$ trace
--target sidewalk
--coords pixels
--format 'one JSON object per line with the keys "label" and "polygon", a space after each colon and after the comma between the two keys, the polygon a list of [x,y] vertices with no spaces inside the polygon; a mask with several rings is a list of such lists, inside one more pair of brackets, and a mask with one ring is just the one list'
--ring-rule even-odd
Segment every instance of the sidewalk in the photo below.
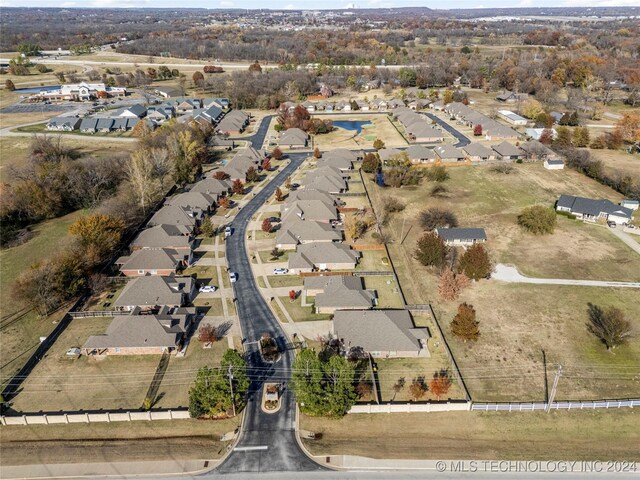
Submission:
{"label": "sidewalk", "polygon": [[640,282],[626,282],[606,281],[584,280],[533,278],[524,276],[518,272],[517,268],[513,266],[501,264],[497,264],[491,278],[495,280],[503,281],[509,283],[549,284],[550,285],[574,285],[581,286],[604,287],[633,288],[640,288]]}
{"label": "sidewalk", "polygon": [[125,478],[133,476],[141,476],[156,477],[160,475],[167,475],[200,474],[211,470],[218,466],[221,460],[166,460],[160,461],[114,462],[71,464],[52,464],[36,465],[4,466],[0,467],[0,476],[3,480],[33,478],[56,478],[109,476],[115,478]]}

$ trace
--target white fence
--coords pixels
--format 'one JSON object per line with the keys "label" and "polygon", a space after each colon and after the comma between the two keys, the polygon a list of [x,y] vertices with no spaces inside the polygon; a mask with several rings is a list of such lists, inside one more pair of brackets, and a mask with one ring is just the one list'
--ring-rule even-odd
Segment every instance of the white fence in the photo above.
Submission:
{"label": "white fence", "polygon": [[367,413],[365,414],[382,413],[406,413],[460,411],[469,411],[471,408],[471,402],[458,402],[454,403],[409,403],[403,404],[393,403],[356,405],[351,408],[348,413],[352,414]]}
{"label": "white fence", "polygon": [[186,419],[190,418],[188,410],[170,410],[166,411],[144,411],[122,412],[75,413],[69,414],[62,413],[60,414],[27,414],[20,416],[0,416],[0,424],[8,426],[13,425],[60,424],[87,423],[101,423],[129,421],[145,421]]}
{"label": "white fence", "polygon": [[[560,401],[551,403],[549,409],[552,410],[593,409],[611,408],[640,407],[640,399],[622,399],[618,400],[573,401]],[[473,403],[471,407],[472,411],[544,411],[547,407],[547,403],[540,402],[538,403]]]}

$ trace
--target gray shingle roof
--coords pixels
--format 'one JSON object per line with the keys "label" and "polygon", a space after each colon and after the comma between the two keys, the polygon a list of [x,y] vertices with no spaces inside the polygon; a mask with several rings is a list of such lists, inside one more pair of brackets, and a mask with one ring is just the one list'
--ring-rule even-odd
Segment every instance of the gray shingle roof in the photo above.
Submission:
{"label": "gray shingle roof", "polygon": [[159,348],[163,347],[170,348],[175,347],[177,342],[184,334],[191,320],[191,314],[182,315],[137,315],[115,316],[104,335],[90,336],[82,348],[86,349],[121,348]]}
{"label": "gray shingle roof", "polygon": [[557,207],[564,207],[570,209],[572,213],[582,214],[583,215],[598,216],[602,213],[609,215],[610,214],[622,217],[631,218],[634,212],[631,209],[617,205],[610,201],[605,199],[597,200],[581,197],[577,197],[569,195],[561,195],[557,203]]}
{"label": "gray shingle roof", "polygon": [[118,259],[116,263],[120,265],[120,270],[172,270],[177,268],[180,260],[184,258],[184,254],[175,250],[162,248],[164,249],[143,249],[132,252],[131,255]]}
{"label": "gray shingle roof", "polygon": [[429,338],[427,329],[416,329],[409,313],[404,310],[366,310],[362,311],[336,311],[334,317],[334,330],[339,339],[343,340],[346,347],[362,347],[365,351],[372,352],[397,351],[418,351],[421,347],[419,338],[425,340]]}
{"label": "gray shingle roof", "polygon": [[489,148],[481,144],[477,143],[472,143],[468,145],[463,147],[462,146],[462,150],[472,157],[488,158],[496,154]]}
{"label": "gray shingle roof", "polygon": [[306,243],[316,241],[342,241],[342,234],[340,230],[332,228],[330,224],[313,221],[304,221],[297,219],[293,219],[290,221],[285,221],[277,232],[276,239],[276,245]]}
{"label": "gray shingle roof", "polygon": [[486,240],[486,234],[484,228],[437,228],[436,233],[445,241],[464,240],[468,241],[477,240]]}
{"label": "gray shingle roof", "polygon": [[433,150],[422,145],[412,145],[406,149],[407,154],[410,160],[414,161],[417,160],[435,160],[436,156]]}
{"label": "gray shingle roof", "polygon": [[145,276],[143,277],[137,277],[127,283],[117,300],[112,304],[116,307],[126,307],[131,306],[150,307],[168,305],[182,305],[184,296],[189,294],[193,287],[194,280],[190,277],[173,277]]}
{"label": "gray shingle roof", "polygon": [[304,281],[304,286],[306,290],[322,290],[323,292],[316,295],[315,300],[316,307],[321,308],[371,308],[375,297],[374,293],[363,288],[361,277],[338,275],[333,276],[322,276],[306,277]]}
{"label": "gray shingle roof", "polygon": [[499,155],[504,156],[522,156],[524,152],[514,145],[510,143],[505,141],[497,145],[491,146]]}
{"label": "gray shingle roof", "polygon": [[182,225],[188,227],[194,227],[196,223],[196,219],[183,208],[176,205],[165,205],[153,215],[148,224],[150,226],[165,224],[170,225]]}
{"label": "gray shingle roof", "polygon": [[348,264],[355,264],[360,255],[359,252],[350,249],[348,245],[335,243],[323,242],[321,243],[309,243],[298,246],[295,253],[289,256],[289,268],[312,268],[317,267],[321,264],[343,263]]}
{"label": "gray shingle roof", "polygon": [[190,248],[192,241],[190,236],[184,234],[177,226],[169,225],[156,225],[156,226],[142,230],[131,243],[131,248]]}

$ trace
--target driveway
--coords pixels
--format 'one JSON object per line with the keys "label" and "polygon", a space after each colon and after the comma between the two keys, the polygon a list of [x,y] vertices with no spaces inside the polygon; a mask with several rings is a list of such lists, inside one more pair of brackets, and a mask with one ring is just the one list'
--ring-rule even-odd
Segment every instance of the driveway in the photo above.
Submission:
{"label": "driveway", "polygon": [[618,228],[608,228],[609,231],[637,253],[640,255],[640,243],[631,236],[632,234],[627,233],[623,230],[621,226],[616,227]]}
{"label": "driveway", "polygon": [[524,276],[518,272],[517,268],[513,266],[501,264],[497,264],[492,275],[493,279],[505,282],[512,283],[544,284],[555,285],[575,285],[580,286],[603,287],[630,288],[640,288],[640,282],[624,282],[606,281],[584,280],[532,278]]}

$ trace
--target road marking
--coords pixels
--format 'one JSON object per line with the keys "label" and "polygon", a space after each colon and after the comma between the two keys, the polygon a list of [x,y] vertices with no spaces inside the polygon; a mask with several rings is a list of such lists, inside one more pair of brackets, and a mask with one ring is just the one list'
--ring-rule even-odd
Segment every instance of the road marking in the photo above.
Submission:
{"label": "road marking", "polygon": [[269,446],[265,445],[262,445],[264,446],[254,446],[240,447],[236,447],[235,446],[234,451],[250,451],[263,450],[267,450]]}

